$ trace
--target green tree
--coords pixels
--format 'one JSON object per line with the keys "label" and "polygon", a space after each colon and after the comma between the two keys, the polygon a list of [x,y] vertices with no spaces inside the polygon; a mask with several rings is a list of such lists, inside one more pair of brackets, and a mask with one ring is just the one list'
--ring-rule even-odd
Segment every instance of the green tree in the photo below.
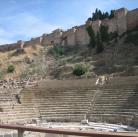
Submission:
{"label": "green tree", "polygon": [[104,42],[108,42],[109,40],[108,26],[102,25],[100,26],[100,30],[101,40]]}
{"label": "green tree", "polygon": [[90,41],[88,46],[90,49],[95,47],[96,43],[96,38],[95,33],[91,26],[89,26],[88,28],[87,26],[87,31],[90,38]]}
{"label": "green tree", "polygon": [[92,14],[92,19],[91,17],[92,21],[95,21],[99,19],[102,20],[106,18],[109,18],[110,19],[114,17],[114,14],[115,10],[111,10],[110,13],[106,12],[100,12],[102,11],[96,8],[95,12],[93,13]]}
{"label": "green tree", "polygon": [[110,12],[109,19],[110,19],[114,17],[114,14],[115,10],[111,10]]}
{"label": "green tree", "polygon": [[103,44],[101,38],[101,36],[99,32],[97,32],[97,38],[96,49],[96,53],[101,53],[104,49]]}

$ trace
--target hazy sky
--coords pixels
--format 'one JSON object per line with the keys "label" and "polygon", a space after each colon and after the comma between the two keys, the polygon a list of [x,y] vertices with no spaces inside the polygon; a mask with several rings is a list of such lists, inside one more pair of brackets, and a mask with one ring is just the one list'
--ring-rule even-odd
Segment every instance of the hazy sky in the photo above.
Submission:
{"label": "hazy sky", "polygon": [[117,9],[123,7],[125,7],[130,10],[137,8],[138,8],[138,0],[0,0],[0,44],[3,44],[15,42],[20,39],[24,40],[28,40],[32,37],[40,36],[44,33],[48,33],[57,28],[65,29],[78,25],[84,24],[88,17],[90,17],[93,11],[97,8],[101,9],[103,11],[109,11],[112,9]]}

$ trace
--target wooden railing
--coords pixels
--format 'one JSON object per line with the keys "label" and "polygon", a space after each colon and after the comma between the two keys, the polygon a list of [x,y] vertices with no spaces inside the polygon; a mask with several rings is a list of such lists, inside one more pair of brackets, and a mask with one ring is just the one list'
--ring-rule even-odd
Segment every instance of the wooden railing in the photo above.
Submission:
{"label": "wooden railing", "polygon": [[24,131],[38,132],[45,133],[57,134],[70,135],[82,136],[89,137],[138,137],[138,134],[125,133],[109,132],[86,132],[82,131],[70,130],[61,129],[49,128],[33,127],[28,126],[12,125],[0,124],[0,128],[2,129],[6,129],[17,130],[18,132],[18,137],[23,137]]}

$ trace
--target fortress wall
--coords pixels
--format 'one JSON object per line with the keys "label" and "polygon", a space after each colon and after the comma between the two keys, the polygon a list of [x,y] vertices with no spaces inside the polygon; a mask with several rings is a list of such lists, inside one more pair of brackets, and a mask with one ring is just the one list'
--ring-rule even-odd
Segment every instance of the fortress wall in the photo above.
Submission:
{"label": "fortress wall", "polygon": [[101,24],[101,20],[96,20],[98,21],[92,21],[92,27],[95,33],[96,31],[96,34],[99,30]]}
{"label": "fortress wall", "polygon": [[63,33],[62,37],[65,38],[65,42],[64,45],[72,45],[70,46],[76,45],[76,35],[75,31],[76,33],[76,28],[71,28],[73,29],[70,29],[64,32]]}
{"label": "fortress wall", "polygon": [[8,49],[8,51],[14,50],[20,48],[20,45],[17,43],[12,43],[14,44],[9,44]]}
{"label": "fortress wall", "polygon": [[8,48],[9,44],[4,44],[6,45],[1,45],[0,48],[0,52],[4,52],[8,51]]}
{"label": "fortress wall", "polygon": [[54,40],[54,38],[53,33],[49,34],[48,34],[43,37],[43,45],[51,45]]}
{"label": "fortress wall", "polygon": [[127,30],[131,30],[138,26],[138,8],[134,10],[128,12],[127,17]]}
{"label": "fortress wall", "polygon": [[51,41],[53,41],[52,35],[50,34],[44,34],[43,37],[43,42],[42,43],[44,46],[47,45],[51,44]]}
{"label": "fortress wall", "polygon": [[0,52],[4,52],[14,50],[20,48],[20,45],[18,43],[14,43],[12,44],[8,44],[0,46]]}
{"label": "fortress wall", "polygon": [[61,42],[62,30],[58,29],[54,31],[50,34],[46,34],[48,35],[44,34],[43,37],[42,44],[45,45],[49,45],[54,44],[59,45]]}
{"label": "fortress wall", "polygon": [[62,30],[58,29],[54,31],[54,44],[59,45],[61,44],[61,39],[63,32]]}
{"label": "fortress wall", "polygon": [[[17,43],[1,45],[0,47],[0,51],[5,52],[5,51],[14,50],[12,49],[27,47],[35,44],[48,45],[53,45],[51,44],[58,45],[74,45],[78,44],[81,45],[85,45],[89,43],[89,37],[85,28],[85,25],[81,25],[81,26],[75,28],[75,27],[63,32],[61,29],[58,29],[49,34],[44,34],[43,36],[31,39],[30,41],[24,41],[26,42],[20,41],[17,42]],[[108,25],[109,29],[109,33],[110,32],[118,31],[119,36],[128,30],[131,30],[137,26],[138,26],[138,8],[134,10],[130,11],[124,8],[122,8],[115,11],[115,15],[114,18],[110,19],[99,20],[95,21],[90,21],[90,20],[86,22],[86,26],[92,26],[93,30],[97,33],[101,24],[104,25]]]}
{"label": "fortress wall", "polygon": [[35,37],[37,38],[32,38],[31,40],[31,44],[34,45],[41,45],[42,41],[42,37]]}
{"label": "fortress wall", "polygon": [[25,41],[24,43],[24,47],[28,47],[31,46],[31,41]]}
{"label": "fortress wall", "polygon": [[86,30],[86,25],[82,25],[82,26],[77,27],[76,32],[76,44],[81,45],[85,45],[89,44],[89,39],[90,39],[88,34]]}
{"label": "fortress wall", "polygon": [[108,31],[110,32],[114,32],[118,30],[117,29],[116,19],[114,18],[110,19],[106,19],[102,20],[102,23],[101,24],[109,27]]}
{"label": "fortress wall", "polygon": [[120,35],[127,31],[127,16],[126,18],[128,10],[124,8],[122,8],[115,11],[115,16],[117,27],[118,34]]}

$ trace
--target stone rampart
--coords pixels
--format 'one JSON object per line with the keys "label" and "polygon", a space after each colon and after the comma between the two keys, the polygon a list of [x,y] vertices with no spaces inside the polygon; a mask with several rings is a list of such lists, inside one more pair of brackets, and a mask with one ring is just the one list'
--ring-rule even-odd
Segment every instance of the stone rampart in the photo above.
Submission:
{"label": "stone rampart", "polygon": [[129,12],[126,8],[122,8],[115,11],[114,18],[110,19],[99,20],[95,21],[87,21],[86,24],[80,26],[74,27],[65,31],[63,31],[60,29],[58,29],[49,34],[43,34],[42,36],[35,38],[33,38],[29,41],[24,41],[26,42],[20,41],[17,42],[17,43],[1,45],[0,48],[0,52],[4,52],[16,49],[30,46],[35,45],[44,45],[42,46],[51,45],[87,45],[89,42],[89,38],[88,34],[86,30],[86,26],[91,26],[96,33],[99,31],[100,25],[105,25],[109,27],[109,32],[114,32],[116,31],[120,35],[129,30],[131,30],[138,26],[138,8],[134,10],[130,11]]}
{"label": "stone rampart", "polygon": [[119,35],[120,35],[127,31],[127,16],[126,18],[128,10],[124,8],[122,8],[115,11],[115,16],[117,27],[117,31]]}
{"label": "stone rampart", "polygon": [[101,20],[96,20],[98,21],[92,21],[92,27],[95,33],[96,31],[96,34],[99,30],[99,28],[101,24]]}
{"label": "stone rampart", "polygon": [[73,28],[68,30],[64,32],[63,31],[62,40],[62,45],[72,45],[70,46],[75,45],[76,45],[76,28]]}
{"label": "stone rampart", "polygon": [[110,19],[104,19],[101,23],[101,24],[109,27],[108,31],[110,32],[114,32],[118,30],[117,29],[116,19],[114,18]]}
{"label": "stone rampart", "polygon": [[9,51],[20,48],[20,45],[18,43],[15,43],[11,44],[7,44],[0,46],[0,50],[1,52],[5,52]]}
{"label": "stone rampart", "polygon": [[138,26],[138,8],[136,9],[135,9],[131,11],[128,12],[127,17],[127,29],[130,30],[131,30]]}
{"label": "stone rampart", "polygon": [[58,29],[49,34],[44,34],[43,36],[42,45],[54,45],[52,44],[59,45],[61,42],[62,30],[60,29]]}
{"label": "stone rampart", "polygon": [[76,44],[79,45],[85,45],[89,44],[89,39],[90,39],[88,34],[86,30],[86,26],[84,25],[80,25],[82,26],[77,27],[76,32]]}

